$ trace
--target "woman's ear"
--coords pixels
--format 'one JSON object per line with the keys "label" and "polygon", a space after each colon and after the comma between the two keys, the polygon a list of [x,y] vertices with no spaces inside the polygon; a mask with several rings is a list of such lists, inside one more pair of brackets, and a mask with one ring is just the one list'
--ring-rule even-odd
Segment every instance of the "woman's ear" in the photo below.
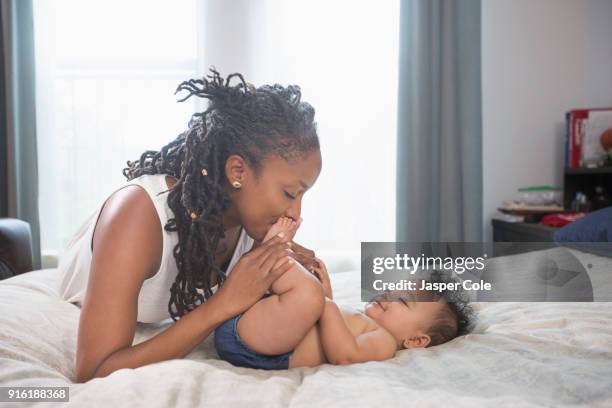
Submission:
{"label": "woman's ear", "polygon": [[236,154],[231,154],[226,161],[225,167],[226,177],[230,185],[231,184],[236,181],[243,182],[246,169],[246,163],[242,157]]}
{"label": "woman's ear", "polygon": [[431,341],[430,335],[425,334],[421,333],[416,335],[409,338],[403,340],[402,344],[402,348],[404,349],[419,348],[423,348],[427,346]]}

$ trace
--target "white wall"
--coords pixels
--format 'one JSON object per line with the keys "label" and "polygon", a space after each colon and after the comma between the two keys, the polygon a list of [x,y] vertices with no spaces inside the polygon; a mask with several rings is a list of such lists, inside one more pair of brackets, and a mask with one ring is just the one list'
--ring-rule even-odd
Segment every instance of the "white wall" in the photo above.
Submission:
{"label": "white wall", "polygon": [[491,239],[490,218],[504,199],[512,199],[517,189],[522,186],[540,184],[563,185],[563,157],[564,113],[573,107],[612,106],[612,0],[483,0],[482,7],[483,174],[483,213],[486,239]]}

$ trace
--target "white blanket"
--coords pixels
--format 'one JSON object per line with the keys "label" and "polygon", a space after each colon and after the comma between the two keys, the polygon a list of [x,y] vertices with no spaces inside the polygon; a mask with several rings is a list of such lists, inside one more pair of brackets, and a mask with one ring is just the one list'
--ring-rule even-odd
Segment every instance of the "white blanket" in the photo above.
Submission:
{"label": "white blanket", "polygon": [[[72,384],[79,314],[79,308],[59,299],[54,290],[56,270],[41,270],[22,275],[0,282],[0,386],[70,386],[70,402],[77,406],[119,407],[123,406],[166,407],[221,406],[225,407],[256,406],[345,406],[349,407],[442,406],[464,407],[481,406],[612,406],[612,303],[475,303],[479,319],[473,333],[436,348],[400,351],[392,360],[343,366],[324,365],[320,367],[275,371],[238,368],[218,359],[210,337],[184,359],[167,361],[135,369],[122,369],[104,378],[95,379],[84,384]],[[331,274],[336,300],[342,304],[361,308],[359,271]],[[169,322],[156,325],[139,324],[135,343],[139,343],[165,328]]]}

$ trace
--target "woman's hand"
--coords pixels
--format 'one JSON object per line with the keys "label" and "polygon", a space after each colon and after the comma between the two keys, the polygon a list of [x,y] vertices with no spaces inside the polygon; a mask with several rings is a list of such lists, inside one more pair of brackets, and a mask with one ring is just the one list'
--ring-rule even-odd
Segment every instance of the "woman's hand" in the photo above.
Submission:
{"label": "woman's hand", "polygon": [[215,296],[223,298],[223,302],[228,319],[246,310],[256,303],[270,287],[272,283],[288,270],[289,270],[295,261],[290,256],[291,252],[287,243],[283,243],[280,236],[276,236],[258,247],[243,255],[234,267],[232,271]]}
{"label": "woman's hand", "polygon": [[315,252],[300,245],[290,240],[290,247],[292,250],[291,257],[301,264],[308,270],[312,272],[315,267],[317,267],[317,262],[315,256]]}
{"label": "woman's hand", "polygon": [[291,248],[293,251],[290,256],[304,266],[308,271],[312,273],[321,281],[326,297],[333,299],[331,284],[326,267],[322,260],[315,256],[315,252],[300,245],[292,241],[291,242]]}
{"label": "woman's hand", "polygon": [[321,282],[323,287],[325,296],[330,299],[333,299],[333,294],[330,280],[329,275],[327,269],[325,265],[321,259],[314,257],[315,261],[317,265],[314,268],[312,272]]}
{"label": "woman's hand", "polygon": [[300,245],[293,241],[291,241],[291,247],[293,251],[302,255],[309,258],[315,258],[315,252]]}

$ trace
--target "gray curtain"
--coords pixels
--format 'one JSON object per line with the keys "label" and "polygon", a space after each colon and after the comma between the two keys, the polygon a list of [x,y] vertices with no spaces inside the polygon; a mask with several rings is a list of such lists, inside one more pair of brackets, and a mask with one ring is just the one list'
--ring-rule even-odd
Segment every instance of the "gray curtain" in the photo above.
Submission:
{"label": "gray curtain", "polygon": [[36,128],[35,83],[33,12],[31,0],[0,0],[0,48],[0,210],[0,216],[16,218],[29,222],[32,231],[33,255],[33,269],[40,269],[40,242],[38,200],[38,178]]}
{"label": "gray curtain", "polygon": [[397,194],[397,240],[406,242],[427,241],[480,241],[482,237],[482,185],[480,7],[480,0],[402,0],[400,10],[400,51],[398,117]]}

